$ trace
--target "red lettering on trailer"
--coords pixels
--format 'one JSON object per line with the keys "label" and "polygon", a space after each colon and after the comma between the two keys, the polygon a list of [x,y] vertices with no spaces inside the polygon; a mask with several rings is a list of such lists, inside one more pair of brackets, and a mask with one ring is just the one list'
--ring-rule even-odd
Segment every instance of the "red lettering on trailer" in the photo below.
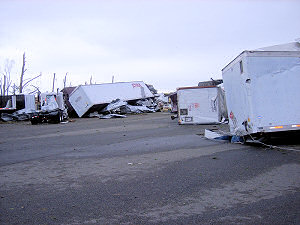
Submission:
{"label": "red lettering on trailer", "polygon": [[141,84],[137,83],[134,83],[132,84],[133,88],[140,87],[142,87]]}
{"label": "red lettering on trailer", "polygon": [[232,111],[230,113],[230,118],[233,119],[234,117],[234,115]]}

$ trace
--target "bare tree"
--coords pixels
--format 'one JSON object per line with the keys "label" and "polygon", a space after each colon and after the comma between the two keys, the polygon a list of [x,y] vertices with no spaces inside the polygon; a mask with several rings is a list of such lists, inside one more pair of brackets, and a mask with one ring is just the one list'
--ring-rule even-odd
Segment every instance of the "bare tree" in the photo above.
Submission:
{"label": "bare tree", "polygon": [[4,67],[4,71],[0,73],[3,75],[3,80],[1,77],[1,95],[7,95],[9,94],[9,90],[12,82],[11,79],[11,70],[13,66],[14,62],[13,60],[6,59]]}
{"label": "bare tree", "polygon": [[68,72],[67,72],[63,81],[63,88],[67,87],[66,86],[66,81]]}
{"label": "bare tree", "polygon": [[23,61],[21,74],[20,79],[19,93],[22,93],[23,91],[23,83],[24,73],[25,73],[27,69],[25,69],[25,62],[26,64],[25,58],[26,60],[25,55],[25,51],[23,54]]}
{"label": "bare tree", "polygon": [[18,89],[17,85],[14,83],[12,87],[12,94],[15,95],[16,95],[16,92]]}
{"label": "bare tree", "polygon": [[53,81],[53,85],[52,92],[54,92],[55,82],[55,76],[56,74],[54,72]]}
{"label": "bare tree", "polygon": [[27,87],[31,82],[37,78],[42,76],[42,73],[41,73],[38,75],[32,78],[30,78],[24,79],[24,75],[27,70],[25,67],[26,63],[25,51],[23,54],[23,58],[22,69],[20,79],[20,83],[19,87],[16,87],[14,84],[13,90],[14,94],[17,89],[18,89],[20,94],[23,93],[25,87]]}
{"label": "bare tree", "polygon": [[22,87],[23,89],[31,82],[37,78],[42,76],[42,73],[40,73],[40,74],[33,78],[29,78],[24,80],[23,82],[25,82]]}

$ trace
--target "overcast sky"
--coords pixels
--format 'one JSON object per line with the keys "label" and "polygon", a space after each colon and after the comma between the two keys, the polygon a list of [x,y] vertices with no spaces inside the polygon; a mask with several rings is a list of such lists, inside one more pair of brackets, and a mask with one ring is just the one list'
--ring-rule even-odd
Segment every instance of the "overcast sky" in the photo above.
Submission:
{"label": "overcast sky", "polygon": [[22,65],[22,54],[26,51],[26,78],[35,76],[42,72],[42,77],[33,83],[40,86],[43,91],[51,91],[53,74],[56,73],[56,88],[62,88],[64,75],[68,72],[67,84],[78,85],[89,81],[92,75],[92,82],[101,83],[111,82],[113,75],[116,82],[140,80],[153,85],[160,91],[175,91],[177,87],[188,86],[195,86],[198,82],[222,77],[221,69],[240,53],[244,50],[249,50],[272,45],[291,42],[300,37],[300,0],[266,0],[256,1],[230,0],[116,0],[111,1],[105,0],[79,0],[75,1],[69,0],[0,0],[0,67],[3,72],[5,59],[10,59],[15,61],[12,73],[14,83],[19,83],[19,76]]}

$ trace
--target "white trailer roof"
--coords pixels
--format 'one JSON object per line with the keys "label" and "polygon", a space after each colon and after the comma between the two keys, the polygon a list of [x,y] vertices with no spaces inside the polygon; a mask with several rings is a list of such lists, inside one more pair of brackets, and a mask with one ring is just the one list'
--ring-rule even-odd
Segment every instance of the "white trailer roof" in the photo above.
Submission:
{"label": "white trailer roof", "polygon": [[133,82],[129,82],[107,83],[101,84],[85,85],[81,85],[74,89],[70,96],[71,97],[79,88],[82,89],[89,98],[94,104],[98,104],[109,103],[114,100],[118,99],[127,100],[132,100],[144,98],[154,97],[152,93],[142,81],[135,81]]}
{"label": "white trailer roof", "polygon": [[300,57],[300,39],[296,41],[289,43],[277,45],[265,47],[250,51],[246,50],[241,53],[234,59],[222,69],[223,72],[229,69],[231,65],[232,65],[241,60],[241,58],[242,58],[246,56],[252,56],[273,57]]}
{"label": "white trailer roof", "polygon": [[300,57],[300,51],[244,51],[239,55],[222,69],[222,72],[224,72],[228,70],[231,66],[238,62],[243,58],[248,56],[263,57]]}
{"label": "white trailer roof", "polygon": [[289,43],[283,44],[278,45],[270,46],[257,49],[254,51],[300,51],[300,42],[293,42]]}

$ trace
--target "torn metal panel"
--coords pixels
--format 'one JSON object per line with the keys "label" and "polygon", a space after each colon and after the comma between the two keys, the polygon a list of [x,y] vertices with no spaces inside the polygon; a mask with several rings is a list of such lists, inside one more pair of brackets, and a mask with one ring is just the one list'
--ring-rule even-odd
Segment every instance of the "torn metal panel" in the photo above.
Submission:
{"label": "torn metal panel", "polygon": [[99,119],[104,119],[119,118],[126,118],[127,116],[126,115],[114,114],[109,114],[105,115],[101,115],[100,114]]}
{"label": "torn metal panel", "polygon": [[127,102],[119,99],[117,99],[113,101],[109,104],[103,109],[101,111],[102,113],[116,111],[114,110],[119,110],[119,108],[128,104]]}
{"label": "torn metal panel", "polygon": [[126,105],[126,109],[128,110],[128,113],[148,113],[155,112],[155,109],[148,108],[147,106],[138,106]]}
{"label": "torn metal panel", "polygon": [[231,136],[227,134],[226,134],[223,132],[221,132],[217,130],[211,130],[205,129],[205,133],[204,134],[205,138],[212,140],[218,140],[229,141],[231,138]]}

